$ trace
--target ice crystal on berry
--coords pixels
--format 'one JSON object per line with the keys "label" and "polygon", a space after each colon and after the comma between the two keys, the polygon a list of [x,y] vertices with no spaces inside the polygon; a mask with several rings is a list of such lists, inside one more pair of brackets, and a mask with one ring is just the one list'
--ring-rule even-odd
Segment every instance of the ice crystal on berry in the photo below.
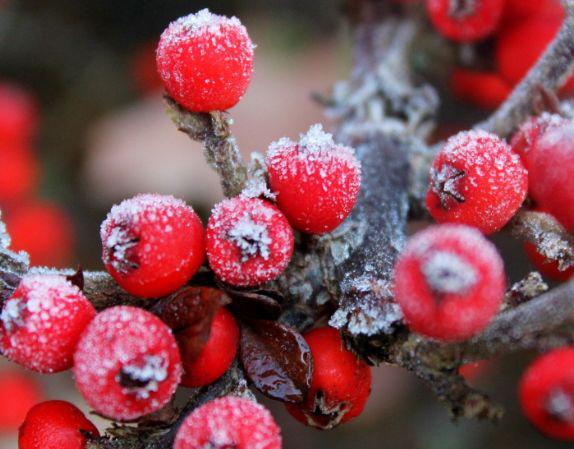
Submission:
{"label": "ice crystal on berry", "polygon": [[268,233],[267,226],[255,222],[246,212],[241,219],[236,222],[229,232],[230,240],[236,243],[241,252],[242,256],[241,261],[244,262],[250,258],[259,255],[265,260],[269,259],[270,252],[270,245],[272,241]]}

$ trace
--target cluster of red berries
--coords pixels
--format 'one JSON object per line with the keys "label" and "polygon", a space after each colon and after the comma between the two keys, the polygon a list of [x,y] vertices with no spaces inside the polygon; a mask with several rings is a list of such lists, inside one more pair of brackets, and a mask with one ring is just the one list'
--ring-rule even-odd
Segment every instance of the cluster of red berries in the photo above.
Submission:
{"label": "cluster of red berries", "polygon": [[29,255],[32,262],[37,265],[64,266],[69,262],[73,246],[73,227],[65,211],[56,205],[49,202],[32,198],[37,190],[40,173],[40,165],[34,147],[38,126],[38,115],[37,106],[31,95],[19,87],[5,82],[0,84],[0,205],[6,213],[4,218],[11,236],[11,245],[14,250],[25,250]]}
{"label": "cluster of red berries", "polygon": [[[462,67],[458,67],[452,72],[450,83],[454,95],[481,108],[492,109],[504,101],[513,88],[524,76],[533,65],[557,33],[564,16],[563,8],[559,0],[426,0],[426,6],[429,18],[436,29],[447,38],[456,42],[471,43],[490,37],[494,38],[494,52],[492,57],[495,61],[495,69],[489,70],[469,68],[467,63]],[[574,87],[574,76],[563,87],[564,93],[570,93]]]}

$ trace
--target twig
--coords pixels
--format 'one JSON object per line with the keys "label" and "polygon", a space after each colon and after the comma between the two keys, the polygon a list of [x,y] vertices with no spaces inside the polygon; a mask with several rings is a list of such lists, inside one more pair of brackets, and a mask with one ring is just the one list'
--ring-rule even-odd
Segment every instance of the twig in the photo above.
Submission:
{"label": "twig", "polygon": [[168,114],[179,130],[185,133],[193,140],[203,141],[205,158],[211,167],[218,173],[225,197],[232,197],[238,195],[244,189],[247,179],[247,169],[243,163],[239,149],[230,130],[231,120],[225,112],[217,111],[209,113],[194,113],[181,108],[172,98],[166,97],[168,108]]}
{"label": "twig", "polygon": [[566,17],[556,37],[535,65],[496,112],[487,120],[476,127],[493,132],[503,137],[507,137],[531,114],[533,105],[533,96],[537,89],[542,88],[553,91],[562,86],[572,73],[574,69],[574,0],[563,0],[566,12]]}

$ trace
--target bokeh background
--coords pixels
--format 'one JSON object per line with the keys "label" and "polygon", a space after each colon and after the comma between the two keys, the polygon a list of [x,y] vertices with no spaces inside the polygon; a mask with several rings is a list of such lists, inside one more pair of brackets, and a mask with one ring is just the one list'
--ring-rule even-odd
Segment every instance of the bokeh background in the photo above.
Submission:
{"label": "bokeh background", "polygon": [[[169,193],[186,199],[205,218],[212,205],[221,197],[220,185],[203,160],[201,147],[176,130],[165,114],[161,87],[155,71],[154,50],[159,34],[171,20],[206,7],[217,13],[240,16],[257,45],[255,71],[251,87],[242,102],[231,111],[235,122],[233,130],[245,155],[252,150],[264,151],[270,142],[282,136],[296,137],[314,123],[325,120],[320,106],[310,99],[313,93],[327,93],[330,86],[348,72],[350,65],[349,33],[339,15],[339,2],[335,0],[121,0],[1,0],[0,5],[0,208],[14,238],[13,248],[30,250],[33,264],[100,269],[99,225],[113,204],[138,192]],[[498,427],[487,423],[451,423],[447,413],[424,386],[405,371],[385,366],[375,369],[373,391],[368,407],[358,420],[333,431],[322,432],[304,427],[287,416],[282,405],[265,400],[283,429],[286,449],[332,448],[459,449],[567,448],[572,446],[544,439],[520,415],[515,392],[519,376],[532,354],[489,362],[469,374],[473,382],[487,390],[507,407],[507,415]],[[470,100],[463,89],[453,96],[452,70],[455,65],[473,64],[483,70],[492,70],[493,40],[471,49],[450,46],[428,28],[412,56],[417,70],[439,88],[443,99],[437,138],[447,136],[484,116],[501,98]],[[86,409],[68,373],[38,377],[3,361],[0,365],[0,448],[16,448],[16,428],[27,408],[39,400],[65,398]],[[506,256],[510,280],[517,280],[531,268],[520,246],[503,235],[495,239]],[[3,122],[22,133],[1,135]],[[102,431],[107,423],[94,417]],[[9,122],[20,116],[21,122]]]}

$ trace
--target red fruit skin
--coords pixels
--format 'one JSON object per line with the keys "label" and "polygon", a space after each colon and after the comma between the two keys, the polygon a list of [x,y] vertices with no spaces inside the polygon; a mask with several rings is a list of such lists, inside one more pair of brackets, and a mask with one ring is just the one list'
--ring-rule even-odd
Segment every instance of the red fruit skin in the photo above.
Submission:
{"label": "red fruit skin", "polygon": [[[550,437],[562,440],[574,441],[574,393],[574,349],[567,347],[554,350],[538,358],[528,367],[521,380],[519,388],[519,395],[523,413],[538,430]],[[557,406],[559,402],[559,409],[552,410]]]}
{"label": "red fruit skin", "polygon": [[182,386],[191,388],[204,386],[212,383],[223,375],[227,370],[235,358],[238,349],[240,334],[239,326],[231,313],[222,307],[218,311],[212,323],[210,334],[207,342],[198,357],[192,360],[182,360],[184,372],[181,381]]}
{"label": "red fruit skin", "polygon": [[36,135],[38,122],[38,114],[36,102],[32,96],[23,89],[15,85],[5,82],[0,82],[0,145],[4,146],[27,147],[31,144]]}
{"label": "red fruit skin", "polygon": [[499,310],[505,291],[505,276],[503,262],[495,247],[475,229],[459,225],[442,225],[430,227],[418,233],[409,240],[395,267],[395,297],[401,307],[408,325],[411,330],[425,336],[439,340],[450,341],[460,341],[470,338],[483,330],[489,323]]}
{"label": "red fruit skin", "polygon": [[6,216],[6,225],[11,237],[11,248],[16,251],[23,250],[29,254],[32,265],[41,266],[63,267],[69,264],[72,258],[75,236],[74,227],[66,211],[59,206],[49,202],[32,201],[9,210]]}
{"label": "red fruit skin", "polygon": [[473,42],[484,38],[493,33],[497,28],[501,20],[504,6],[503,0],[475,0],[473,10],[468,12],[462,12],[459,17],[453,16],[450,11],[452,0],[426,0],[426,8],[429,18],[434,26],[441,34],[449,39],[460,42]]}
{"label": "red fruit skin", "polygon": [[513,136],[510,143],[513,151],[519,155],[524,166],[528,169],[528,160],[527,153],[531,151],[535,144],[538,138],[551,129],[555,129],[570,123],[569,120],[557,114],[551,114],[546,112],[537,117],[530,117],[524,122]]}
{"label": "red fruit skin", "polygon": [[39,177],[40,170],[37,159],[29,147],[12,145],[0,149],[0,203],[5,204],[21,201],[32,195],[37,186]]}
{"label": "red fruit skin", "polygon": [[0,317],[0,347],[2,354],[12,361],[32,370],[43,373],[53,373],[63,371],[72,367],[72,357],[81,334],[96,313],[94,308],[77,287],[73,285],[62,276],[29,274],[24,276],[20,284],[11,297],[4,303]]}
{"label": "red fruit skin", "polygon": [[456,68],[451,75],[450,84],[451,90],[455,96],[464,101],[484,109],[491,110],[497,108],[508,96],[512,90],[512,86],[497,73],[474,71],[461,68]]}
{"label": "red fruit skin", "polygon": [[525,19],[536,16],[557,16],[562,17],[564,12],[559,0],[530,0],[526,1],[522,0],[504,0],[504,19],[505,23],[510,23],[524,20]]}
{"label": "red fruit skin", "polygon": [[169,95],[184,108],[197,112],[207,112],[215,110],[225,110],[237,104],[248,88],[253,70],[253,45],[245,28],[238,19],[214,15],[205,9],[197,13],[183,17],[171,23],[161,36],[156,55],[157,68]]}
{"label": "red fruit skin", "polygon": [[135,88],[142,94],[146,95],[158,93],[163,86],[163,83],[158,73],[156,65],[156,50],[158,42],[155,40],[142,44],[135,50],[131,60],[131,73]]}
{"label": "red fruit skin", "polygon": [[[314,368],[311,387],[303,404],[286,404],[287,411],[296,419],[304,424],[322,429],[329,429],[343,423],[349,422],[361,414],[370,394],[372,377],[370,367],[345,348],[344,343],[338,331],[330,327],[322,327],[309,332],[304,336],[311,350]],[[333,414],[328,416],[315,413],[317,401],[322,401],[323,411],[329,411]]]}
{"label": "red fruit skin", "polygon": [[269,411],[257,403],[248,399],[234,396],[226,396],[211,401],[194,410],[185,420],[177,433],[174,444],[174,449],[203,449],[208,447],[246,449],[281,449],[281,441],[280,430]]}
{"label": "red fruit skin", "polygon": [[526,242],[523,247],[529,259],[537,270],[544,276],[556,281],[564,282],[570,279],[574,274],[574,266],[562,271],[558,269],[558,262],[546,259],[545,257],[538,252],[535,245]]}
{"label": "red fruit skin", "polygon": [[340,225],[352,211],[359,193],[361,180],[360,165],[352,149],[334,143],[331,135],[323,132],[321,125],[313,125],[307,134],[301,136],[299,144],[285,138],[273,143],[270,147],[266,159],[271,189],[277,193],[277,204],[294,228],[306,233],[319,234],[330,232]]}
{"label": "red fruit skin", "polygon": [[236,197],[219,202],[213,209],[207,228],[207,255],[209,264],[219,279],[236,286],[254,286],[275,279],[285,270],[293,254],[294,239],[292,230],[286,218],[277,207],[267,201],[255,198]]}
{"label": "red fruit skin", "polygon": [[574,232],[574,208],[570,206],[574,203],[574,192],[570,180],[574,171],[574,123],[550,130],[537,140],[531,151],[528,153],[527,164],[530,169],[529,174],[530,194],[540,208],[554,216],[570,232]]}
{"label": "red fruit skin", "polygon": [[[504,28],[497,39],[495,56],[498,68],[501,74],[513,85],[520,81],[537,61],[557,33],[562,21],[562,17],[558,15],[537,15],[522,21],[511,24]],[[561,91],[566,94],[574,92],[574,75],[566,82]]]}
{"label": "red fruit skin", "polygon": [[[156,316],[142,309],[126,306],[117,306],[101,311],[83,333],[74,356],[74,366],[73,370],[76,386],[88,404],[99,413],[116,420],[133,420],[163,408],[175,392],[181,376],[182,369],[178,347],[170,329]],[[131,373],[131,382],[121,380]]]}
{"label": "red fruit skin", "polygon": [[30,408],[41,401],[43,396],[41,388],[34,379],[19,371],[3,369],[0,373],[0,396],[5,404],[9,404],[9,406],[0,407],[0,433],[7,433],[16,431],[25,419],[26,415]]}
{"label": "red fruit skin", "polygon": [[464,131],[450,138],[435,158],[431,170],[430,186],[426,199],[427,210],[438,223],[458,223],[478,228],[485,234],[491,234],[501,229],[514,215],[525,199],[528,189],[528,175],[518,156],[512,152],[509,146],[495,135],[482,131]]}
{"label": "red fruit skin", "polygon": [[19,431],[18,441],[19,449],[85,449],[87,440],[81,431],[89,433],[94,437],[98,437],[99,433],[97,429],[76,406],[64,401],[53,400],[40,403],[30,409]]}
{"label": "red fruit skin", "polygon": [[147,298],[156,298],[173,292],[188,282],[198,271],[205,257],[205,233],[200,219],[190,206],[172,196],[153,194],[142,194],[127,200],[112,208],[101,228],[101,237],[103,249],[102,256],[106,269],[123,289],[136,296]]}

